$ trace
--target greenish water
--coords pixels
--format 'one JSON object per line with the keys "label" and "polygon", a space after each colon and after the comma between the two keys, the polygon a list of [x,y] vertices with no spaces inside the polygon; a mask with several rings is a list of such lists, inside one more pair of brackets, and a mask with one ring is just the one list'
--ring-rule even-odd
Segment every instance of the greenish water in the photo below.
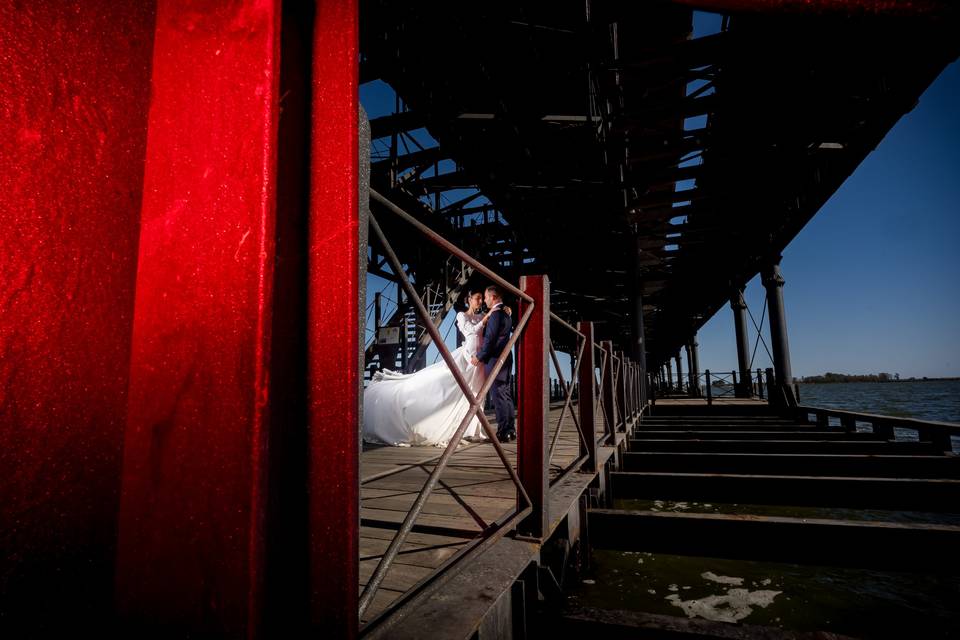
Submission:
{"label": "greenish water", "polygon": [[960,577],[811,566],[648,553],[593,550],[591,568],[567,594],[565,605],[570,611],[582,607],[617,609],[774,627],[799,631],[825,631],[869,638],[960,638]]}
{"label": "greenish water", "polygon": [[[565,605],[571,612],[583,607],[630,611],[772,627],[796,631],[823,631],[864,638],[960,638],[960,576],[897,572],[633,552],[593,550],[592,565],[578,584],[567,591]],[[800,401],[805,405],[930,420],[960,423],[960,380],[881,383],[800,384]],[[616,500],[615,508],[667,512],[710,513],[960,525],[960,514],[899,511],[645,500]],[[915,431],[897,429],[897,438],[916,439]]]}
{"label": "greenish water", "polygon": [[804,405],[847,410],[884,415],[950,422],[960,422],[960,380],[939,381],[907,381],[878,383],[799,384],[800,402]]}

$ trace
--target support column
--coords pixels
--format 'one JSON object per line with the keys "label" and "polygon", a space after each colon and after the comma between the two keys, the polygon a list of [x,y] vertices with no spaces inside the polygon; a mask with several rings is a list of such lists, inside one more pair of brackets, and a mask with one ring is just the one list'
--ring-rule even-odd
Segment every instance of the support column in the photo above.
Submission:
{"label": "support column", "polygon": [[738,367],[738,382],[735,389],[735,397],[750,397],[752,393],[749,382],[750,378],[749,361],[749,341],[746,321],[747,315],[747,306],[743,297],[743,287],[735,288],[731,296],[731,308],[733,312],[735,329]]}
{"label": "support column", "polygon": [[692,395],[699,397],[702,392],[699,381],[698,341],[695,333],[687,347],[690,360],[690,377],[691,381],[690,386]]}
{"label": "support column", "polygon": [[665,363],[666,373],[666,387],[669,392],[674,391],[672,366],[669,357]]}
{"label": "support column", "polygon": [[578,380],[578,399],[579,421],[587,444],[581,443],[581,455],[588,455],[581,470],[585,472],[596,472],[596,430],[595,426],[596,404],[596,387],[594,347],[594,330],[592,322],[580,321],[578,329],[584,336],[585,346],[583,351],[577,376]]}
{"label": "support column", "polygon": [[683,389],[683,379],[681,361],[680,353],[679,349],[675,356],[676,367],[677,387],[677,391],[682,393]]}
{"label": "support column", "polygon": [[[632,342],[630,351],[632,359],[637,365],[641,376],[646,377],[647,371],[644,321],[643,315],[642,272],[639,259],[641,254],[640,239],[638,235],[634,255],[633,303],[632,308]],[[646,393],[640,393],[640,404],[642,404]]]}
{"label": "support column", "polygon": [[762,278],[766,291],[771,339],[771,346],[774,363],[776,393],[771,389],[769,395],[771,399],[782,398],[787,404],[792,405],[796,404],[792,386],[793,382],[789,350],[783,295],[783,287],[785,282],[782,276],[779,264],[781,258],[778,256],[765,267],[762,274]]}
{"label": "support column", "polygon": [[[519,524],[518,531],[525,536],[542,539],[549,529],[548,505],[549,501],[549,441],[547,437],[549,374],[549,283],[547,277],[542,275],[521,276],[519,285],[522,290],[533,299],[533,311],[519,343],[518,356],[518,442],[517,446],[518,474],[532,502],[532,512]],[[521,303],[519,311],[521,317],[525,313],[527,304]]]}
{"label": "support column", "polygon": [[359,440],[366,222],[360,218],[357,83],[356,2],[323,0],[317,4],[244,1],[196,9],[195,2],[161,0],[157,5],[143,207],[138,261],[116,576],[118,609],[126,637],[158,631],[173,636],[298,637],[320,630],[338,637],[356,637],[359,524]]}

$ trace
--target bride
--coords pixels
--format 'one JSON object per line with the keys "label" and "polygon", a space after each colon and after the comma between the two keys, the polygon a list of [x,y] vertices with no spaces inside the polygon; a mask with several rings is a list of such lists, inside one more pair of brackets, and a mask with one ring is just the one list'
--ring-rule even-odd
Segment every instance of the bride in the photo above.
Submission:
{"label": "bride", "polygon": [[[385,369],[376,373],[364,392],[363,403],[363,439],[367,442],[398,446],[423,445],[446,446],[455,433],[469,407],[469,402],[445,362],[440,361],[412,374],[404,374]],[[462,373],[471,390],[476,394],[482,386],[485,374],[483,366],[474,366],[471,362],[479,347],[483,328],[490,314],[481,315],[482,292],[473,292],[466,299],[467,309],[456,316],[457,327],[465,338],[464,344],[452,352],[453,361]],[[464,433],[464,438],[481,438],[485,435],[478,419],[474,417]]]}

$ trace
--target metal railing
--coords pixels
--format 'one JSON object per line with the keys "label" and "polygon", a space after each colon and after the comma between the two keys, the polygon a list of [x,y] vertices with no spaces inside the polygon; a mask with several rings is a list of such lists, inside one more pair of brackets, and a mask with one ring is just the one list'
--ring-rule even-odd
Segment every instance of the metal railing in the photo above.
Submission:
{"label": "metal railing", "polygon": [[715,398],[732,397],[736,397],[737,385],[737,376],[736,371],[717,373],[706,369],[703,375],[705,393],[708,404],[711,404]]}
{"label": "metal railing", "polygon": [[952,437],[960,437],[960,424],[885,415],[879,415],[846,410],[801,405],[794,408],[796,416],[802,421],[816,424],[822,428],[839,428],[849,433],[867,431],[892,441],[904,441],[912,439],[905,436],[909,433],[918,440],[931,442],[944,452],[954,452]]}
{"label": "metal railing", "polygon": [[[627,386],[643,378],[625,357],[615,355],[609,342],[598,346],[581,331],[555,314],[549,313],[549,300],[545,298],[540,309],[534,297],[540,295],[531,287],[532,295],[515,286],[420,222],[371,188],[370,199],[416,229],[432,243],[458,258],[520,301],[520,317],[512,334],[477,392],[473,391],[457,366],[424,301],[412,285],[374,213],[370,213],[370,228],[382,245],[383,251],[407,298],[464,395],[469,400],[469,406],[441,455],[430,461],[434,466],[362,591],[359,602],[359,617],[368,610],[376,594],[472,421],[477,418],[517,491],[516,507],[490,523],[473,514],[482,532],[446,562],[441,569],[446,569],[501,537],[520,522],[525,531],[534,516],[544,516],[549,499],[544,493],[552,483],[536,478],[546,478],[568,413],[576,429],[580,452],[570,464],[560,470],[555,482],[561,481],[589,461],[592,472],[598,443],[614,437],[616,429],[624,429],[639,415],[635,398],[642,393]],[[563,404],[555,424],[539,433],[521,433],[520,450],[526,437],[528,445],[546,446],[545,439],[550,438],[546,457],[534,463],[519,461],[515,469],[482,409],[487,395],[514,347],[519,344],[521,353],[552,359],[563,393]],[[572,332],[576,339],[576,366],[572,369],[573,379],[566,381],[550,336],[550,325]],[[600,406],[606,425],[603,433],[596,433],[595,413],[587,418],[573,411],[572,400],[584,379],[591,380],[600,392],[597,405],[590,394],[591,406]],[[535,313],[545,326],[544,344],[529,343],[526,330]],[[598,349],[602,355],[597,382],[597,367],[589,374],[582,369],[584,352],[590,346],[590,363]],[[407,592],[393,607],[403,602],[439,574],[439,570]],[[533,375],[523,374],[527,390],[538,385]],[[587,329],[592,337],[592,323],[582,323]],[[517,374],[526,369],[521,359]],[[546,417],[550,403],[542,407]],[[532,334],[538,336],[544,332],[537,330]],[[381,620],[386,611],[374,619]],[[381,479],[385,474],[378,474],[374,478]]]}
{"label": "metal railing", "polygon": [[571,473],[581,467],[588,457],[588,453],[582,453],[589,450],[586,439],[591,436],[596,438],[596,433],[589,435],[585,434],[577,414],[572,409],[571,405],[573,396],[576,389],[578,375],[582,362],[582,357],[586,344],[584,334],[551,311],[550,316],[552,322],[575,335],[576,343],[576,355],[574,359],[575,365],[571,372],[571,381],[567,383],[551,339],[549,347],[549,353],[558,377],[558,382],[561,390],[564,394],[563,404],[556,422],[551,440],[547,462],[548,466],[552,465],[553,460],[563,427],[563,422],[568,410],[574,423],[581,446],[581,454],[565,468],[561,468],[560,474],[550,483],[554,484],[567,477]]}
{"label": "metal railing", "polygon": [[389,569],[459,444],[468,426],[474,418],[478,419],[505,469],[518,491],[518,505],[513,513],[509,513],[492,523],[485,523],[483,539],[489,539],[497,533],[504,533],[530,509],[532,502],[528,493],[498,440],[495,431],[481,409],[483,401],[534,311],[534,300],[522,291],[398,207],[372,188],[369,197],[415,228],[434,244],[459,258],[498,285],[526,303],[515,329],[477,393],[472,390],[454,361],[451,353],[423,302],[407,276],[389,241],[382,230],[374,214],[370,212],[370,226],[379,241],[394,273],[398,278],[409,300],[462,391],[470,403],[467,411],[403,520],[360,595],[358,616],[362,616],[371,604]]}

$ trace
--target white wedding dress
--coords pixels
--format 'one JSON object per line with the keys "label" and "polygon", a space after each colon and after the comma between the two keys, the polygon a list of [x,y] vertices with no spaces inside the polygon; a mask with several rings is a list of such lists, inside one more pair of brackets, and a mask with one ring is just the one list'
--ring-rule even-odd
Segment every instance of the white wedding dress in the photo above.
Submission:
{"label": "white wedding dress", "polygon": [[[363,404],[363,439],[367,442],[400,446],[447,446],[469,408],[469,402],[443,359],[413,374],[403,374],[388,370],[378,372],[364,391]],[[464,344],[452,352],[453,359],[474,394],[481,388],[485,375],[483,365],[473,366],[469,360],[477,353],[482,328],[481,315],[461,312],[456,315],[457,326],[465,338]],[[478,419],[474,418],[463,434],[463,438],[484,436],[483,430]]]}

